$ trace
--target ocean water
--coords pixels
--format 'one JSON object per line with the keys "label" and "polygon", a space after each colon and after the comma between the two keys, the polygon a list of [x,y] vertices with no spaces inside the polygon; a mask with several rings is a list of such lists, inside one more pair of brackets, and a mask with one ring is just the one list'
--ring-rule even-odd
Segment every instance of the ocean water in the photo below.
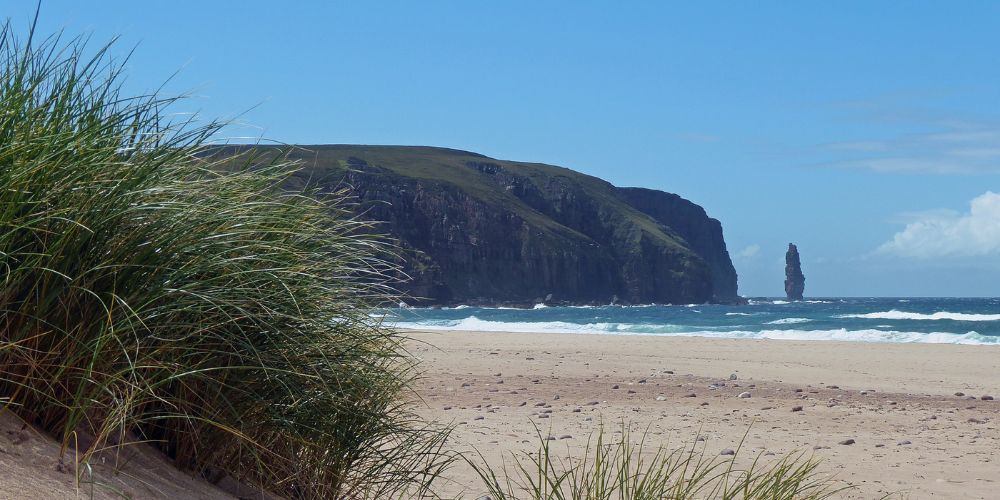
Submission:
{"label": "ocean water", "polygon": [[757,299],[744,306],[709,305],[683,305],[548,307],[540,305],[532,309],[470,307],[393,309],[385,313],[385,321],[401,328],[416,329],[567,333],[621,335],[694,336],[708,337],[908,343],[939,343],[989,345],[1000,345],[1000,298],[819,298],[812,300],[793,302],[775,299]]}

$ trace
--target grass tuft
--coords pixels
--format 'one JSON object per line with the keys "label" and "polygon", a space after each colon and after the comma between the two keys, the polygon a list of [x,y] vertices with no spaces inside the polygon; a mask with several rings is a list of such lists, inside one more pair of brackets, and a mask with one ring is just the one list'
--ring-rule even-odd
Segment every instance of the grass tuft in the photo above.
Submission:
{"label": "grass tuft", "polygon": [[777,460],[765,463],[759,454],[746,469],[735,468],[736,456],[723,459],[705,456],[704,449],[691,448],[669,449],[662,445],[649,449],[646,432],[634,443],[628,425],[622,423],[619,437],[608,433],[603,426],[588,438],[582,456],[557,455],[551,447],[553,441],[536,429],[539,445],[535,453],[505,459],[499,469],[489,464],[480,452],[477,457],[463,457],[481,480],[491,500],[531,499],[540,500],[558,500],[667,499],[674,500],[703,499],[818,500],[832,497],[842,491],[830,478],[817,473],[819,462],[800,453],[787,455]]}
{"label": "grass tuft", "polygon": [[200,125],[171,113],[179,99],[156,95],[126,96],[122,91],[124,62],[110,57],[111,44],[92,49],[83,38],[16,36],[9,21],[0,27],[0,396],[5,408],[61,438],[65,450],[80,436],[81,463],[100,450],[137,442],[152,442],[183,467],[217,480],[225,474],[292,498],[380,498],[422,490],[447,461],[441,451],[444,433],[425,425],[402,406],[414,370],[397,333],[368,316],[369,308],[394,299],[388,276],[396,271],[384,256],[391,250],[369,224],[352,217],[346,191],[322,192],[311,186],[293,194],[280,188],[297,168],[280,156],[217,159],[206,151],[222,124]]}

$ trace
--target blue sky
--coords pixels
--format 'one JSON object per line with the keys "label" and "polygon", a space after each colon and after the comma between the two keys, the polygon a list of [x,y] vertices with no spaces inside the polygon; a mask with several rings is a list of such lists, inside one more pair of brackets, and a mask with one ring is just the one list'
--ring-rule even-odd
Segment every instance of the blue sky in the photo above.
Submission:
{"label": "blue sky", "polygon": [[[120,34],[119,54],[138,47],[129,65],[129,89],[152,90],[176,72],[167,92],[189,91],[195,96],[181,107],[208,117],[238,117],[229,135],[294,143],[421,144],[467,149],[502,159],[550,162],[598,176],[617,184],[670,190],[694,201],[722,222],[744,295],[781,295],[785,246],[796,241],[802,253],[807,295],[1000,296],[1000,195],[1000,114],[1000,2],[299,2],[212,1],[155,3],[115,1],[87,2],[45,0],[39,30],[91,33],[98,42]],[[30,2],[0,2],[16,25],[27,26],[35,7]]]}

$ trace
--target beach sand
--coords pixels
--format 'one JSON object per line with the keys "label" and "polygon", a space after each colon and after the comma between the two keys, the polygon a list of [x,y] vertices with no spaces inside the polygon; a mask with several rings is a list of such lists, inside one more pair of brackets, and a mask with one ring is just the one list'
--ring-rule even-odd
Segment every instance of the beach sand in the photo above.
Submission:
{"label": "beach sand", "polygon": [[[422,401],[414,404],[419,414],[456,427],[449,446],[460,451],[478,450],[496,466],[505,455],[537,450],[536,428],[558,438],[553,448],[562,454],[580,450],[602,421],[611,432],[624,419],[638,435],[648,427],[647,441],[675,448],[691,444],[701,434],[706,455],[716,456],[722,449],[737,447],[749,428],[738,462],[766,452],[765,459],[775,459],[789,452],[803,451],[822,460],[821,472],[855,488],[843,493],[841,498],[876,498],[893,491],[901,498],[1000,498],[1000,402],[979,399],[984,395],[1000,396],[1000,348],[989,346],[752,340],[644,336],[411,331],[410,351],[421,359],[424,373],[416,389]],[[467,464],[457,464],[438,486],[443,495],[476,498],[484,492]],[[853,445],[837,444],[852,438]]]}

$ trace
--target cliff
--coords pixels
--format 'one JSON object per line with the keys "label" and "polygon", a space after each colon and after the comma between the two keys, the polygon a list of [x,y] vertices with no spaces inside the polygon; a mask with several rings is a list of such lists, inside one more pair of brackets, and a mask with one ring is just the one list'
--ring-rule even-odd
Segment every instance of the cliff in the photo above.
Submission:
{"label": "cliff", "polygon": [[[709,217],[701,207],[674,194],[638,188],[618,188],[601,179],[552,165],[497,160],[473,153],[442,148],[422,147],[322,145],[294,147],[288,154],[304,163],[299,182],[317,181],[330,186],[349,185],[360,202],[358,210],[365,217],[386,222],[385,229],[401,243],[405,271],[411,278],[403,287],[416,304],[527,304],[539,301],[576,304],[733,302],[737,300],[737,277],[727,252],[720,222]],[[221,149],[231,154],[234,146]]]}
{"label": "cliff", "polygon": [[788,300],[803,300],[803,295],[805,278],[801,270],[800,257],[796,245],[789,243],[788,249],[786,253],[786,263],[785,272],[786,278],[784,283],[785,287],[786,296]]}

